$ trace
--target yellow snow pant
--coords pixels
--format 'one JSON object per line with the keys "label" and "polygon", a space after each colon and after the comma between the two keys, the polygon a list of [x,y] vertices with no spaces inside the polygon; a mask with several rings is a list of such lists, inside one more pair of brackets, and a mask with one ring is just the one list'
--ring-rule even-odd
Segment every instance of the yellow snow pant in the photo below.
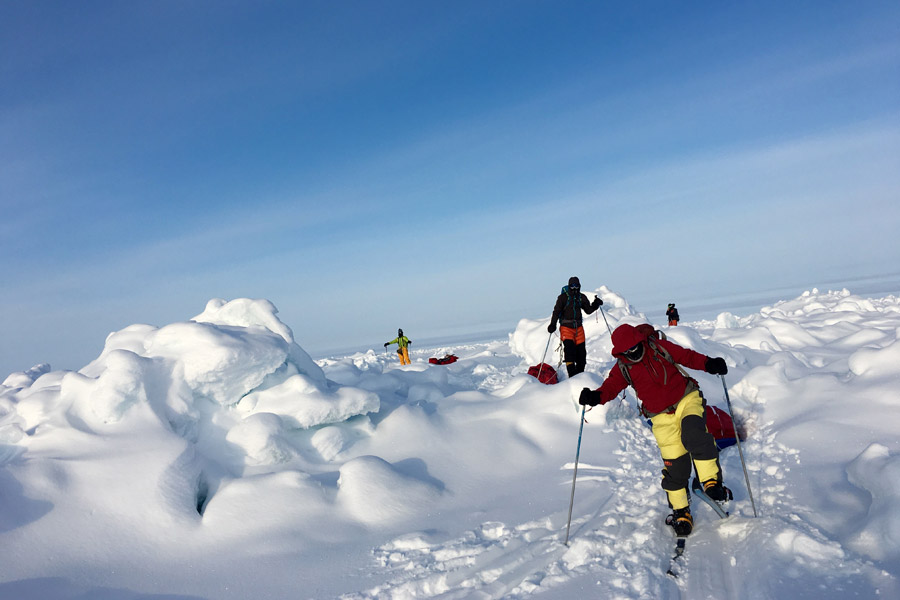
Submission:
{"label": "yellow snow pant", "polygon": [[397,352],[400,359],[401,365],[411,364],[407,347],[401,347],[403,348],[398,348]]}
{"label": "yellow snow pant", "polygon": [[663,413],[651,417],[652,431],[659,447],[664,464],[663,475],[663,487],[667,494],[669,503],[673,509],[680,509],[689,505],[687,485],[691,474],[691,460],[701,482],[711,479],[721,479],[717,448],[713,436],[706,431],[703,399],[699,391],[693,391],[684,397],[676,406],[674,413]]}

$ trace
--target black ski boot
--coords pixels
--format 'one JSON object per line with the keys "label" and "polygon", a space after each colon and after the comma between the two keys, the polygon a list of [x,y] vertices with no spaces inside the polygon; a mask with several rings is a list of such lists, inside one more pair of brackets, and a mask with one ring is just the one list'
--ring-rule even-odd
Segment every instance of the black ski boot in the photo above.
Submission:
{"label": "black ski boot", "polygon": [[730,489],[726,487],[719,481],[715,479],[711,479],[703,482],[703,490],[709,498],[717,502],[725,502],[733,499],[733,495]]}
{"label": "black ski boot", "polygon": [[685,507],[685,508],[674,510],[672,514],[668,515],[665,523],[673,528],[677,536],[687,536],[692,532],[693,522],[689,507]]}

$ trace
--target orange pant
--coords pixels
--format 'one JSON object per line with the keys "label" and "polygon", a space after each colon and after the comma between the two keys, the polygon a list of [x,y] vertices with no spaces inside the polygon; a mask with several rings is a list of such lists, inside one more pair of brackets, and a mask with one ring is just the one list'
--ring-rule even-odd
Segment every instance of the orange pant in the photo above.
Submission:
{"label": "orange pant", "polygon": [[585,332],[582,327],[573,328],[562,326],[560,328],[560,334],[564,350],[564,356],[567,372],[570,377],[578,374],[584,372],[586,364]]}
{"label": "orange pant", "polygon": [[677,326],[678,322],[679,321],[673,320],[669,320],[668,325],[671,326]]}
{"label": "orange pant", "polygon": [[400,359],[401,365],[411,364],[407,347],[402,347],[397,350]]}
{"label": "orange pant", "polygon": [[560,336],[562,341],[572,340],[577,344],[585,344],[585,335],[583,327],[572,328],[564,326],[560,326]]}

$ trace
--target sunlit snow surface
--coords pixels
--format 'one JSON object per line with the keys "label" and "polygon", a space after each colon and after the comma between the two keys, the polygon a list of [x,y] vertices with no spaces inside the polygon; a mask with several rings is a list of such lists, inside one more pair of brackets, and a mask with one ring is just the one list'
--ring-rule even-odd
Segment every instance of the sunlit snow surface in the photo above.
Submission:
{"label": "sunlit snow surface", "polygon": [[[608,325],[649,320],[613,290],[599,288],[605,311],[587,318],[588,372],[547,387],[525,373],[532,363],[559,364],[558,337],[547,335],[546,319],[521,321],[507,340],[432,348],[412,347],[412,365],[401,366],[392,350],[377,350],[313,362],[268,300],[214,300],[195,318],[166,326],[134,325],[109,335],[101,356],[78,372],[58,372],[45,365],[7,376],[0,389],[0,599],[438,598],[900,598],[900,298],[863,299],[847,291],[810,292],[746,316],[723,313],[716,320],[663,328],[670,340],[709,355],[726,357],[730,371],[725,378],[739,425],[748,433],[743,448],[758,515],[755,519],[736,447],[721,455],[727,483],[735,492],[732,518],[720,521],[698,503],[681,579],[665,576],[674,540],[662,521],[666,512],[657,448],[630,395],[586,413],[569,546],[563,545],[579,426],[578,391],[597,386],[612,366]],[[695,372],[708,402],[726,408],[721,379]],[[430,365],[426,359],[452,352],[461,358],[452,365]],[[648,319],[662,327],[663,314]]]}

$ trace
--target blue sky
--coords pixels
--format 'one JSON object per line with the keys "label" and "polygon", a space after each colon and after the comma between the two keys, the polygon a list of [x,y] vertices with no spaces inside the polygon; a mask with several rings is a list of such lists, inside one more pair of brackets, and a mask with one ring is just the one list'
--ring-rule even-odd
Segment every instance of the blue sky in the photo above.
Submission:
{"label": "blue sky", "polygon": [[900,6],[897,2],[699,3],[645,2],[37,2],[0,3],[0,327],[0,376],[43,362],[76,370],[98,355],[108,333],[134,323],[166,324],[200,314],[209,298],[269,298],[308,352],[379,346],[402,327],[413,340],[514,328],[518,319],[548,316],[560,287],[575,273],[589,290],[606,284],[655,317],[673,300],[688,320],[795,296],[813,286],[877,292],[900,290]]}

